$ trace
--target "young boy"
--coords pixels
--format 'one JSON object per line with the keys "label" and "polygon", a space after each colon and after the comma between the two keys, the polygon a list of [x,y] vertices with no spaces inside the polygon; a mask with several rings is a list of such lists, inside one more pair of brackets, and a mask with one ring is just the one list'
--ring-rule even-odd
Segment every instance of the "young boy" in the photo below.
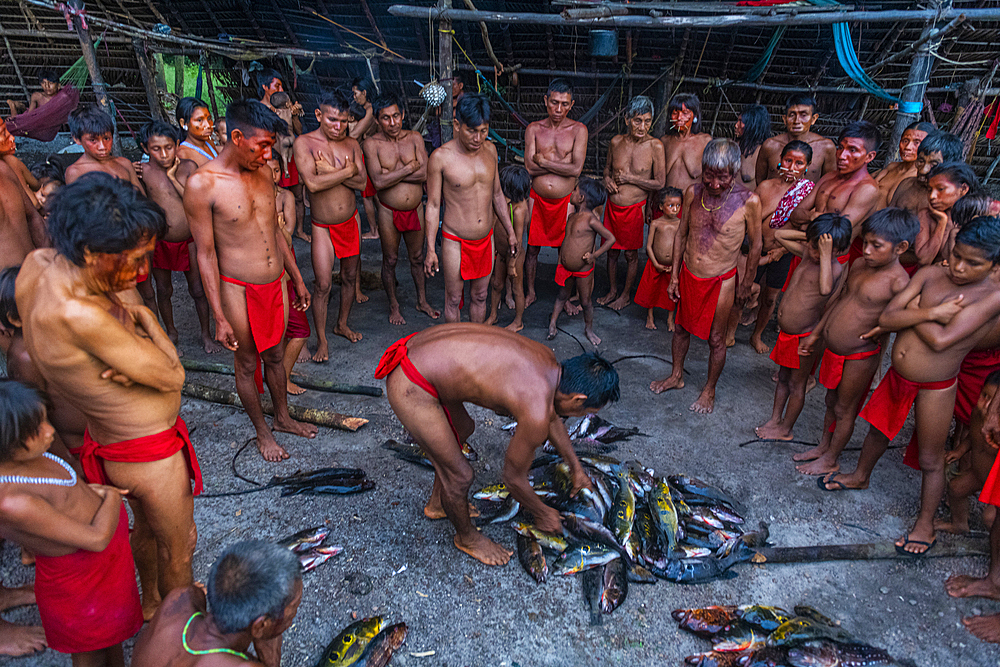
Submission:
{"label": "young boy", "polygon": [[143,620],[128,533],[128,518],[118,488],[83,482],[69,465],[47,451],[53,439],[54,429],[47,419],[45,406],[36,391],[12,380],[1,380],[0,389],[0,537],[15,542],[35,555],[35,597],[49,648],[71,654],[74,667],[125,665],[121,643],[139,631]]}
{"label": "young boy", "polygon": [[163,238],[157,241],[151,260],[151,272],[154,278],[158,311],[170,340],[176,345],[179,337],[175,324],[172,303],[172,271],[184,272],[189,293],[194,301],[200,326],[202,346],[205,352],[211,354],[223,350],[211,334],[208,302],[205,296],[182,198],[187,180],[198,167],[193,161],[180,158],[176,150],[182,138],[179,129],[162,121],[153,121],[143,126],[140,131],[141,146],[151,159],[143,169],[142,179],[150,199],[163,209],[168,229]]}
{"label": "young boy", "polygon": [[224,116],[218,119],[215,125],[216,144],[220,151],[228,141],[228,134],[226,121]]}
{"label": "young boy", "polygon": [[803,407],[807,381],[814,367],[816,352],[811,350],[805,355],[800,355],[800,343],[818,327],[830,297],[842,286],[845,267],[836,257],[850,248],[852,230],[850,218],[832,213],[824,213],[812,220],[804,233],[792,230],[777,230],[774,237],[790,252],[803,258],[790,277],[789,285],[778,311],[779,336],[770,358],[779,365],[778,381],[775,391],[772,415],[768,421],[754,430],[760,439],[789,440],[793,439],[793,427]]}
{"label": "young boy", "polygon": [[36,178],[39,184],[39,188],[35,195],[40,208],[44,211],[46,204],[49,200],[64,184],[64,175],[61,169],[57,166],[49,162],[44,162],[36,163],[31,170],[32,175]]}
{"label": "young boy", "polygon": [[918,271],[905,289],[892,300],[879,319],[879,326],[864,337],[873,338],[885,332],[897,332],[892,351],[892,366],[859,415],[871,424],[855,470],[847,474],[834,473],[818,479],[820,488],[829,491],[867,488],[872,471],[892,440],[902,428],[911,407],[916,403],[916,426],[922,477],[920,510],[912,531],[895,542],[901,554],[923,555],[936,543],[933,518],[945,488],[944,466],[945,447],[955,402],[957,376],[963,359],[994,326],[1000,314],[1000,295],[995,282],[996,267],[1000,259],[1000,218],[978,217],[967,224],[957,235],[947,266],[931,265]]}
{"label": "young boy", "polygon": [[951,210],[957,201],[968,194],[978,195],[980,190],[979,180],[970,166],[962,162],[950,162],[937,165],[928,173],[928,206],[918,213],[922,231],[927,230],[922,236],[923,245],[915,249],[920,264],[907,271],[912,275],[919,266],[943,261],[950,253],[956,231],[956,227],[952,219]]}
{"label": "young boy", "polygon": [[674,331],[675,303],[668,293],[673,260],[673,248],[674,238],[680,223],[679,216],[684,194],[676,187],[665,187],[656,193],[657,209],[661,214],[652,220],[646,244],[647,261],[635,295],[635,303],[648,309],[646,324],[646,329],[655,330],[654,315],[654,308],[663,308],[668,311],[667,326],[670,332]]}
{"label": "young boy", "polygon": [[[561,246],[555,280],[560,286],[550,321],[547,339],[551,340],[556,336],[558,316],[573,291],[574,285],[578,287],[585,320],[585,336],[595,347],[602,341],[593,331],[593,311],[592,294],[594,282],[593,272],[596,258],[607,252],[615,242],[615,236],[605,227],[594,213],[594,209],[604,204],[607,198],[607,192],[603,184],[595,179],[585,177],[579,179],[569,202],[576,207],[577,212],[569,217],[563,242]],[[605,241],[595,253],[594,246],[595,234],[599,234]]]}
{"label": "young boy", "polygon": [[819,325],[800,345],[800,350],[810,354],[816,345],[825,345],[818,381],[828,389],[823,436],[817,447],[793,456],[793,461],[804,462],[796,468],[799,472],[810,475],[825,474],[839,470],[838,457],[852,436],[857,415],[867,394],[881,359],[879,342],[861,337],[878,325],[879,318],[886,306],[909,283],[909,277],[899,262],[899,258],[913,243],[919,228],[916,216],[906,209],[888,208],[875,213],[864,222],[862,228],[863,250],[862,260],[852,265],[844,288],[831,302]]}
{"label": "young boy", "polygon": [[[281,158],[284,179],[290,179],[289,165],[293,157],[292,149],[295,137],[293,133],[278,135],[276,143],[272,150]],[[290,96],[284,92],[278,92],[271,95],[271,104],[279,117],[291,127],[294,109]]]}
{"label": "young boy", "polygon": [[[529,195],[531,184],[531,177],[523,166],[509,165],[501,170],[499,177],[502,191],[506,200],[516,238],[521,242],[521,248],[515,258],[510,258],[509,248],[496,243],[493,275],[491,279],[491,298],[490,313],[485,323],[491,325],[496,324],[504,284],[508,284],[513,296],[515,318],[506,328],[515,333],[523,329],[523,314],[525,307],[525,301],[523,285],[523,269],[524,257],[523,236],[529,213]],[[495,215],[494,234],[496,238],[502,238],[502,223]]]}

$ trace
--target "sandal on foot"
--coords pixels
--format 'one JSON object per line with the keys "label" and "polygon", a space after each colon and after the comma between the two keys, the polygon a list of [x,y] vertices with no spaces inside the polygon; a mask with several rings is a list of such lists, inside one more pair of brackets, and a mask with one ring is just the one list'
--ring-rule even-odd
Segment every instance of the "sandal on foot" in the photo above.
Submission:
{"label": "sandal on foot", "polygon": [[[846,491],[857,490],[862,490],[854,487],[848,487],[838,480],[832,479],[836,475],[840,473],[834,472],[819,476],[817,479],[817,484],[820,490],[828,492]],[[832,484],[836,486],[833,488],[828,488],[826,484]]]}
{"label": "sandal on foot", "polygon": [[[895,549],[898,554],[911,557],[922,557],[928,553],[936,544],[936,538],[930,542],[910,539],[908,536],[905,540],[904,545],[895,545]],[[905,547],[912,544],[917,545],[923,545],[927,547],[923,552],[911,552],[906,550]]]}

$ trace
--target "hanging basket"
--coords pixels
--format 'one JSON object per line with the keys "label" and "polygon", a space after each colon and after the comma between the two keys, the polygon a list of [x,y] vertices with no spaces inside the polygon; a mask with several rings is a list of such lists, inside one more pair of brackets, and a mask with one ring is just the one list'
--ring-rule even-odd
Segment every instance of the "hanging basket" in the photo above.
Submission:
{"label": "hanging basket", "polygon": [[618,35],[616,30],[591,30],[589,36],[589,49],[591,57],[613,57],[618,55],[619,48],[618,43]]}

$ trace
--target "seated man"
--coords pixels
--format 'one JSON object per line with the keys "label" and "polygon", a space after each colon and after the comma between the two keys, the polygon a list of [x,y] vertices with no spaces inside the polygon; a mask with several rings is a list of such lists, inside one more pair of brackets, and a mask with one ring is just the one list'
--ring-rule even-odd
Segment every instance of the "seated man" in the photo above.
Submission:
{"label": "seated man", "polygon": [[[282,633],[292,625],[302,598],[303,589],[299,561],[289,549],[263,541],[245,541],[233,545],[224,551],[213,565],[208,579],[207,592],[195,585],[176,589],[165,598],[162,606],[139,637],[132,652],[132,664],[147,667],[188,667],[218,665],[261,665],[278,667],[281,657]],[[244,654],[252,641],[258,660]]]}

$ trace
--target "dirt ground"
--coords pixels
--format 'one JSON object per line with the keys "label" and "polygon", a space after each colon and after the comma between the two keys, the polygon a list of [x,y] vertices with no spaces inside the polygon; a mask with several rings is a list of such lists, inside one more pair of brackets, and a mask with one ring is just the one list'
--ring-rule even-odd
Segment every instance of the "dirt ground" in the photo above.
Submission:
{"label": "dirt ground", "polygon": [[[410,633],[393,665],[479,667],[682,664],[684,656],[709,649],[708,642],[679,631],[669,615],[674,608],[722,604],[811,605],[839,621],[860,639],[924,667],[998,665],[1000,649],[974,639],[958,621],[967,614],[999,612],[998,604],[983,600],[953,600],[944,593],[943,580],[955,572],[985,573],[985,557],[736,566],[738,577],[694,586],[632,586],[624,604],[599,627],[591,627],[575,577],[557,578],[538,586],[515,561],[503,568],[488,568],[455,550],[447,521],[427,522],[420,511],[433,481],[429,471],[398,460],[378,446],[386,439],[404,436],[385,399],[310,391],[292,402],[365,417],[371,422],[355,434],[323,428],[314,442],[277,434],[293,457],[280,464],[265,463],[250,445],[235,464],[242,475],[264,482],[273,475],[334,465],[362,467],[378,487],[362,495],[279,498],[276,491],[195,501],[199,538],[194,560],[195,578],[204,580],[216,555],[230,543],[251,538],[273,540],[326,521],[333,531],[328,543],[343,545],[345,552],[304,577],[305,591],[297,620],[285,635],[284,666],[309,667],[317,662],[326,644],[355,616],[381,614],[390,622],[406,621]],[[766,419],[772,402],[771,362],[748,347],[749,330],[741,326],[720,383],[715,413],[705,417],[688,412],[706,373],[707,345],[694,341],[689,355],[687,387],[655,397],[647,384],[669,373],[669,363],[649,357],[620,362],[622,400],[601,412],[607,419],[650,435],[620,444],[615,456],[638,459],[662,472],[686,472],[722,486],[747,505],[749,520],[770,522],[771,542],[782,547],[894,540],[909,527],[918,505],[919,475],[902,464],[902,450],[913,425],[906,428],[876,470],[870,490],[854,493],[823,493],[812,478],[796,473],[789,457],[802,445],[754,443],[752,427]],[[397,272],[406,326],[389,326],[385,292],[369,290],[370,301],[353,309],[351,325],[365,336],[357,345],[331,336],[331,360],[324,365],[302,364],[301,373],[338,382],[373,385],[372,370],[384,349],[400,337],[434,324],[414,309],[414,289],[403,253]],[[181,413],[191,428],[209,494],[250,488],[233,476],[233,454],[253,433],[241,410],[185,398]],[[660,312],[657,332],[644,329],[645,311],[634,304],[620,313],[599,307],[595,317],[596,332],[604,339],[599,351],[609,359],[646,354],[670,359],[669,336]],[[479,453],[474,488],[499,481],[507,434],[499,428],[508,421],[478,408],[470,409],[479,426],[470,441]],[[526,312],[524,335],[543,342],[554,293],[555,252],[545,250],[539,270],[540,300]],[[180,347],[189,358],[207,358],[197,344],[194,310],[180,275],[176,275],[174,302],[182,333]],[[812,391],[795,433],[799,439],[816,442],[822,422],[823,392]],[[33,572],[19,563],[17,549],[8,542],[0,554],[0,575],[7,586],[31,581]],[[51,653],[1,663],[42,667],[70,665],[69,657]],[[563,332],[550,344],[560,359],[579,354],[582,345]],[[363,269],[377,273],[380,256],[378,241],[364,241]],[[499,524],[482,528],[488,536],[515,549],[515,533]],[[232,389],[232,377],[189,373],[197,382]],[[843,464],[851,469],[867,427],[860,423]],[[39,622],[35,608],[22,608],[4,616],[15,623]],[[368,594],[352,594],[345,576],[359,574],[372,586]],[[295,240],[307,285],[312,277],[308,246]],[[561,326],[583,341],[583,319],[562,317]],[[443,285],[439,278],[429,282],[431,303],[442,305]],[[597,280],[597,296],[608,288],[602,263]],[[511,312],[501,309],[501,324],[510,322]],[[212,359],[232,363],[227,352]],[[772,325],[764,340],[777,338]],[[983,529],[976,509],[974,526]]]}

